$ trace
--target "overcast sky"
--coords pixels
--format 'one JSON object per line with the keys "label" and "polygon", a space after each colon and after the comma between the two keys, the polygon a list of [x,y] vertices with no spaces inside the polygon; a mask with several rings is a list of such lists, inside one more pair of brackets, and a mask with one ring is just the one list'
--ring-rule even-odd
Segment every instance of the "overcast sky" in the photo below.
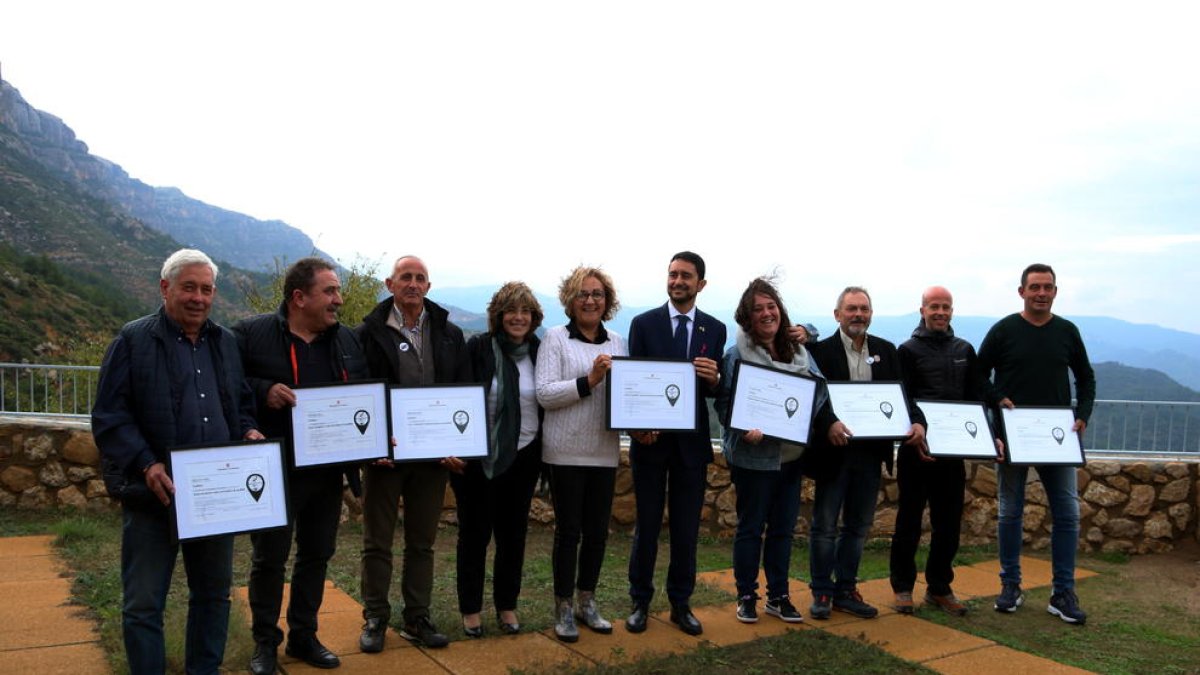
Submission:
{"label": "overcast sky", "polygon": [[91,149],[151,185],[179,187],[190,196],[263,219],[283,219],[347,263],[359,254],[387,266],[396,255],[416,252],[429,263],[433,287],[492,284],[519,277],[545,293],[576,263],[599,264],[611,272],[626,305],[665,301],[665,269],[671,253],[689,247],[708,259],[710,285],[700,304],[732,305],[751,277],[777,270],[793,318],[826,318],[842,286],[867,285],[881,314],[914,312],[922,289],[937,282],[953,290],[958,314],[999,316],[1019,309],[1019,272],[1029,262],[1050,262],[1060,274],[1059,314],[1105,315],[1200,332],[1200,162],[1199,7],[1160,3],[982,3],[620,2],[84,2],[8,2],[0,16],[0,68],[32,105],[61,117]]}

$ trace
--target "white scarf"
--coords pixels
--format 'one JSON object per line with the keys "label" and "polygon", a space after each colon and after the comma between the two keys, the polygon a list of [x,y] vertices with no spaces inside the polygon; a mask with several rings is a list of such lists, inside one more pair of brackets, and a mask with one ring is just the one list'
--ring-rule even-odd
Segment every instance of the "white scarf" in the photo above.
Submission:
{"label": "white scarf", "polygon": [[[736,335],[736,345],[741,358],[745,361],[768,366],[803,375],[810,375],[809,357],[806,349],[802,346],[797,345],[795,355],[790,363],[786,362],[774,361],[766,348],[756,342],[739,326]],[[781,326],[780,330],[785,330]]]}

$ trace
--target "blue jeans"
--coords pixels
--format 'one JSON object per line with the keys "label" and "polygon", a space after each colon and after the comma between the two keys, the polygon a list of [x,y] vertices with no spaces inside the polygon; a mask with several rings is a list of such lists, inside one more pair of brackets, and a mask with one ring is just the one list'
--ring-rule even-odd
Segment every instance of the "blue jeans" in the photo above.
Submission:
{"label": "blue jeans", "polygon": [[[1074,572],[1079,533],[1079,508],[1076,466],[1040,465],[1035,467],[1046,493],[1052,518],[1051,545],[1053,588],[1056,593],[1074,589]],[[999,514],[998,537],[1002,582],[1021,583],[1020,556],[1023,538],[1023,514],[1028,466],[999,465],[997,469],[999,497]]]}
{"label": "blue jeans", "polygon": [[733,564],[738,596],[754,594],[758,588],[757,578],[760,560],[767,579],[767,597],[771,599],[789,595],[789,570],[794,530],[800,506],[801,461],[791,461],[782,465],[779,471],[754,470],[731,466],[731,476],[736,489],[736,510],[738,519],[733,550]]}
{"label": "blue jeans", "polygon": [[[857,575],[865,541],[871,527],[881,478],[880,460],[877,454],[852,447],[844,449],[845,456],[835,477],[816,481],[815,499],[810,538],[810,585],[813,595],[843,596],[856,589]],[[841,526],[838,530],[839,511],[841,515]]]}
{"label": "blue jeans", "polygon": [[224,657],[230,607],[233,536],[213,537],[179,544],[175,541],[167,511],[161,508],[143,509],[124,507],[123,512],[121,567],[124,596],[123,613],[123,635],[130,673],[164,673],[166,666],[163,620],[164,610],[178,551],[182,549],[189,593],[186,635],[185,667],[187,673],[216,673]]}

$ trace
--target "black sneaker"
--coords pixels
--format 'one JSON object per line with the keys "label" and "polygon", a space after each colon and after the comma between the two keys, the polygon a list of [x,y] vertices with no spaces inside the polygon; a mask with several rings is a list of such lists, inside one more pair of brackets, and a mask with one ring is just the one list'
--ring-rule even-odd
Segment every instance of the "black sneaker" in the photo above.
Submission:
{"label": "black sneaker", "polygon": [[756,608],[756,603],[758,596],[754,594],[748,594],[738,598],[736,615],[738,620],[743,623],[755,623],[759,620]]}
{"label": "black sneaker", "polygon": [[1003,582],[1002,589],[994,604],[994,609],[1001,612],[1012,613],[1023,604],[1024,597],[1019,584],[1015,582]]}
{"label": "black sneaker", "polygon": [[820,620],[826,620],[830,618],[831,614],[831,604],[832,600],[829,595],[816,595],[810,607],[810,616],[815,619]]}
{"label": "black sneaker", "polygon": [[803,621],[803,617],[790,602],[789,596],[784,595],[773,599],[768,599],[765,605],[765,613],[778,618],[787,623],[798,623]]}
{"label": "black sneaker", "polygon": [[856,589],[833,599],[832,604],[833,608],[860,618],[868,619],[877,617],[878,610],[864,601],[860,593]]}
{"label": "black sneaker", "polygon": [[424,616],[411,623],[406,623],[401,632],[401,636],[413,643],[428,648],[445,648],[449,643],[447,636],[439,632],[428,616]]}
{"label": "black sneaker", "polygon": [[1070,590],[1052,594],[1047,608],[1048,612],[1058,617],[1065,622],[1078,625],[1084,625],[1086,621],[1086,613],[1078,606],[1078,599],[1074,592]]}

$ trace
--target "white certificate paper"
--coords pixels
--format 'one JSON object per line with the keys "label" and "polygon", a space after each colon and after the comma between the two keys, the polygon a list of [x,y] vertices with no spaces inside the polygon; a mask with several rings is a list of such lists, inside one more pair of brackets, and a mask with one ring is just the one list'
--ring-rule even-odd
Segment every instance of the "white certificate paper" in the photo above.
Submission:
{"label": "white certificate paper", "polygon": [[348,462],[360,462],[389,457],[388,424],[388,401],[386,384],[380,381],[295,387],[296,404],[291,413],[294,465],[298,468]]}
{"label": "white certificate paper", "polygon": [[218,535],[241,533],[286,526],[288,517],[282,442],[278,439],[216,446],[193,446],[171,449],[168,454],[168,469],[176,490],[171,504],[179,541]]}
{"label": "white certificate paper", "polygon": [[696,404],[696,376],[693,363],[683,360],[666,360],[624,357],[614,357],[607,376],[606,399],[608,429],[623,430],[695,431],[697,423]]}
{"label": "white certificate paper", "polygon": [[392,417],[392,436],[396,442],[392,458],[397,461],[440,459],[452,456],[460,458],[483,457],[488,454],[488,426],[484,385],[480,384],[442,386],[394,387],[390,389]]}
{"label": "white certificate paper", "polygon": [[997,456],[994,440],[983,404],[976,402],[955,402],[924,400],[915,400],[916,404],[924,414],[927,422],[926,442],[932,457],[993,459]]}
{"label": "white certificate paper", "polygon": [[733,381],[729,424],[731,428],[746,431],[758,428],[764,435],[799,444],[807,444],[809,440],[817,380],[809,377],[739,360],[735,365]]}
{"label": "white certificate paper", "polygon": [[1005,436],[1007,461],[1012,464],[1036,465],[1041,464],[1054,464],[1082,466],[1084,462],[1083,450],[1078,434],[1072,430],[1075,420],[1074,411],[1069,407],[1018,407],[1013,409],[1001,408],[1001,414]]}
{"label": "white certificate paper", "polygon": [[890,438],[895,439],[906,437],[911,430],[911,422],[908,413],[905,395],[899,382],[828,382],[829,395],[833,409],[839,420],[845,424],[856,439]]}

